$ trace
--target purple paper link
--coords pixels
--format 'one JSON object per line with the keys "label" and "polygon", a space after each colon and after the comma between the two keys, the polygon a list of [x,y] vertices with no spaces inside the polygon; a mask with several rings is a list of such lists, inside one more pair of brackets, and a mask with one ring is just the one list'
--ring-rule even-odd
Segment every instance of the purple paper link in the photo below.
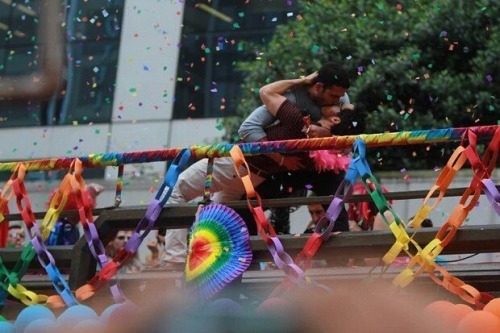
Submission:
{"label": "purple paper link", "polygon": [[42,267],[46,268],[46,266],[50,264],[55,265],[55,261],[51,254],[48,252],[43,241],[42,242],[40,237],[34,236],[31,241],[34,248],[37,254],[38,258],[39,261],[42,266]]}
{"label": "purple paper link", "polygon": [[[293,264],[287,265],[284,270],[285,273],[288,278],[289,279],[295,283],[304,286],[307,284],[304,277],[305,276],[304,272],[299,266],[294,263]],[[291,273],[295,271],[295,274]]]}
{"label": "purple paper link", "polygon": [[115,282],[110,288],[113,298],[116,303],[122,303],[127,300],[121,292],[117,282]]}
{"label": "purple paper link", "polygon": [[[270,237],[274,246],[268,245],[269,250],[271,253],[278,268],[284,271],[289,279],[295,282],[300,282],[301,284],[305,284],[304,277],[304,272],[299,266],[295,264],[293,260],[284,250],[282,245],[280,241],[277,237]],[[291,274],[291,271],[295,271],[296,275]]]}
{"label": "purple paper link", "polygon": [[100,263],[101,267],[103,267],[107,264],[109,260],[106,254],[101,254],[97,256],[98,262]]}
{"label": "purple paper link", "polygon": [[151,230],[159,216],[162,210],[162,208],[161,201],[157,199],[154,199],[148,207],[148,208],[145,214],[144,218],[141,219],[135,230],[137,232],[141,230],[147,230],[148,233]]}
{"label": "purple paper link", "polygon": [[99,238],[97,230],[94,224],[93,223],[89,223],[88,225],[87,223],[88,228],[84,228],[84,234],[87,241],[88,246],[94,258],[98,259],[99,255],[105,253],[105,250],[103,245]]}
{"label": "purple paper link", "polygon": [[143,239],[142,239],[140,234],[138,232],[134,232],[134,233],[130,239],[129,239],[125,245],[125,249],[129,252],[131,253],[135,253],[138,249],[141,244]]}
{"label": "purple paper link", "polygon": [[277,242],[271,237],[270,239],[272,240],[273,244],[268,244],[268,249],[274,259],[276,264],[279,269],[284,269],[282,268],[286,265],[277,254],[279,250],[280,251],[283,252],[284,250],[282,245],[278,240]]}
{"label": "purple paper link", "polygon": [[500,194],[496,188],[495,185],[491,179],[483,179],[482,182],[485,186],[484,191],[487,198],[490,202],[491,203],[493,208],[497,215],[500,215]]}

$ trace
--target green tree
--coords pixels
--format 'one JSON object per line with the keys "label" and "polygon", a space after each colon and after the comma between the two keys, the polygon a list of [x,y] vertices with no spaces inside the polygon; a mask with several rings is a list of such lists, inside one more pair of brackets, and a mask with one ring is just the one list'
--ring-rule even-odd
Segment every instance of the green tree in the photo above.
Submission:
{"label": "green tree", "polygon": [[[500,90],[500,63],[495,59],[500,52],[500,8],[498,0],[414,0],[410,1],[328,0],[303,1],[303,11],[296,20],[278,27],[272,40],[266,46],[250,45],[258,56],[252,61],[240,63],[238,68],[246,73],[245,80],[242,84],[244,94],[237,112],[238,116],[224,120],[229,137],[234,137],[238,127],[246,116],[259,104],[258,91],[260,86],[277,79],[290,78],[309,73],[328,61],[342,62],[351,72],[352,84],[349,93],[351,99],[366,117],[367,133],[496,124],[500,118],[500,103],[497,95]],[[378,163],[380,169],[410,168],[432,168],[448,150],[441,145],[431,146],[418,146],[370,150],[372,163]]]}

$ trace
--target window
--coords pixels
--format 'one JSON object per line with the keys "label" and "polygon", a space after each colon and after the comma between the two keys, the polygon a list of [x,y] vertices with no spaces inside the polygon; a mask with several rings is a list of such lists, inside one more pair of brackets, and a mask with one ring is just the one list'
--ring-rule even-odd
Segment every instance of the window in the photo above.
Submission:
{"label": "window", "polygon": [[241,94],[242,73],[237,71],[235,65],[239,61],[251,59],[255,56],[250,49],[246,48],[247,43],[260,44],[265,44],[270,41],[277,25],[286,22],[290,12],[294,13],[300,8],[296,1],[270,0],[254,0],[250,1],[232,0],[214,0],[207,4],[199,1],[187,0],[185,5],[178,70],[173,117],[177,119],[213,117],[222,117],[234,114]]}
{"label": "window", "polygon": [[[88,1],[81,0],[61,3],[60,14],[66,16],[64,36],[64,73],[56,93],[51,97],[43,100],[35,99],[8,99],[0,100],[0,127],[35,126],[80,123],[108,123],[111,119],[113,98],[124,0],[96,0]],[[40,64],[43,60],[43,45],[38,34],[41,13],[40,8],[43,1],[25,0],[21,1],[0,0],[0,78],[28,75],[40,69]]]}

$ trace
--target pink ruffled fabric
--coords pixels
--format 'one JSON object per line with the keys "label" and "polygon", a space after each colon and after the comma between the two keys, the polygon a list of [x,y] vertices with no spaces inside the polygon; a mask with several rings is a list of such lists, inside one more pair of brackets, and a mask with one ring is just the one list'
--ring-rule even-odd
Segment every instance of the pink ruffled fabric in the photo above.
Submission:
{"label": "pink ruffled fabric", "polygon": [[346,170],[350,162],[350,157],[341,153],[341,151],[337,150],[318,150],[316,151],[311,151],[310,156],[314,161],[317,172],[318,171],[334,170],[334,172],[338,173]]}

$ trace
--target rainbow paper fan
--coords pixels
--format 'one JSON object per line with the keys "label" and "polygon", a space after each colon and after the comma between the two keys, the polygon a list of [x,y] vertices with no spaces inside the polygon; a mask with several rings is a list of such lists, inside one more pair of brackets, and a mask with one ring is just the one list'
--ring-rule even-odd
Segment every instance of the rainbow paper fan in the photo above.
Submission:
{"label": "rainbow paper fan", "polygon": [[197,221],[193,224],[190,235],[189,248],[185,271],[186,286],[194,291],[205,300],[210,298],[245,271],[252,261],[252,253],[250,245],[248,230],[242,218],[232,209],[220,204],[210,204],[200,210]]}

